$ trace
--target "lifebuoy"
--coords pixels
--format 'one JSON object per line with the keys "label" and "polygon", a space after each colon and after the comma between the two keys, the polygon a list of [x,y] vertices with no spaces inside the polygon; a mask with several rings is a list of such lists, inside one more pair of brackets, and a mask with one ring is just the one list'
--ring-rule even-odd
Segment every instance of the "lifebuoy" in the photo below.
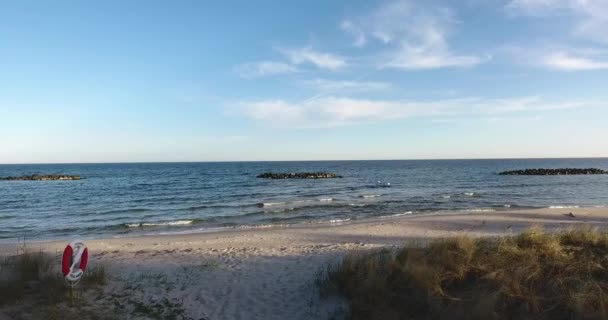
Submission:
{"label": "lifebuoy", "polygon": [[88,261],[88,249],[84,243],[80,240],[76,240],[67,245],[64,251],[62,258],[62,272],[67,282],[73,283],[77,283],[82,276],[86,268]]}

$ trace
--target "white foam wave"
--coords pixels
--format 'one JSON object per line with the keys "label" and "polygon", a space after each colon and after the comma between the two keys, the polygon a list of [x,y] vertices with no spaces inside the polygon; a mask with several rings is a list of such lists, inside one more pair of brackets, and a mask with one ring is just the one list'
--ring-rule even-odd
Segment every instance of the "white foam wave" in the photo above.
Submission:
{"label": "white foam wave", "polygon": [[473,196],[476,194],[473,192],[465,192],[464,195],[469,196]]}
{"label": "white foam wave", "polygon": [[136,223],[126,224],[127,227],[132,228],[140,227],[159,226],[172,226],[189,225],[193,223],[193,220],[178,220],[176,221],[172,221],[153,223]]}
{"label": "white foam wave", "polygon": [[413,211],[407,211],[402,213],[391,215],[391,217],[397,217],[402,216],[409,215],[413,214]]}
{"label": "white foam wave", "polygon": [[351,203],[348,205],[355,207],[363,207],[366,205],[364,204],[359,204]]}
{"label": "white foam wave", "polygon": [[379,197],[382,195],[376,194],[372,194],[370,195],[360,195],[361,198],[374,198]]}
{"label": "white foam wave", "polygon": [[346,222],[352,220],[349,218],[345,218],[347,219],[333,219],[329,221],[329,223],[334,224]]}
{"label": "white foam wave", "polygon": [[335,199],[331,198],[322,198],[320,199],[319,200],[319,201],[324,202],[332,201]]}
{"label": "white foam wave", "polygon": [[574,204],[574,206],[562,205],[557,205],[555,206],[549,206],[549,209],[562,209],[575,208],[579,208],[579,206],[575,206]]}
{"label": "white foam wave", "polygon": [[443,195],[442,198],[447,199],[451,198],[451,196],[449,195]]}
{"label": "white foam wave", "polygon": [[283,205],[287,203],[285,202],[269,202],[267,203],[262,203],[263,208],[264,207],[268,207],[272,206]]}
{"label": "white foam wave", "polygon": [[298,200],[292,202],[294,203],[305,203],[315,201],[313,200],[308,199],[306,200]]}
{"label": "white foam wave", "polygon": [[483,208],[480,208],[476,209],[465,209],[460,211],[467,212],[493,212],[497,210],[493,209]]}

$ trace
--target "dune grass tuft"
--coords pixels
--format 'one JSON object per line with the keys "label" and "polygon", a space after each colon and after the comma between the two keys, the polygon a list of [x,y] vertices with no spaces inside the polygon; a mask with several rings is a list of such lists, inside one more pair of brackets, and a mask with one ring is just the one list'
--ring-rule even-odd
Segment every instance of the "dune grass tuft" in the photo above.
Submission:
{"label": "dune grass tuft", "polygon": [[[44,252],[28,251],[26,250],[18,254],[4,258],[0,263],[0,306],[13,303],[23,299],[35,299],[37,304],[50,305],[66,301],[69,288],[66,284],[60,272],[58,262],[50,255]],[[86,289],[92,287],[101,287],[107,283],[107,275],[106,268],[102,265],[98,265],[89,268],[83,277],[79,287]]]}
{"label": "dune grass tuft", "polygon": [[25,251],[19,254],[5,258],[0,264],[0,306],[8,303],[12,303],[25,297],[34,295],[40,303],[57,301],[66,291],[62,279],[57,273],[53,271],[53,258],[48,254],[41,252],[35,252]]}
{"label": "dune grass tuft", "polygon": [[339,264],[331,266],[318,279],[324,294],[337,293],[345,297],[350,303],[349,318],[354,319],[608,319],[608,234],[594,229],[581,229],[558,233],[547,233],[539,228],[534,228],[516,236],[509,236],[496,239],[477,239],[466,237],[447,238],[435,241],[427,246],[406,247],[396,250],[381,250],[373,252],[348,254]]}
{"label": "dune grass tuft", "polygon": [[82,281],[84,286],[103,286],[107,284],[108,280],[108,273],[105,265],[101,264],[89,268],[83,276]]}

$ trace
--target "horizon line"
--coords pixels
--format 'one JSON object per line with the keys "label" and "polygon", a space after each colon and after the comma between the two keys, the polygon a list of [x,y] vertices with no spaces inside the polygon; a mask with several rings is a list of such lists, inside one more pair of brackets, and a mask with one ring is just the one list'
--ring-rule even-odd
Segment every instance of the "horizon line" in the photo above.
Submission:
{"label": "horizon line", "polygon": [[0,165],[58,165],[81,164],[167,164],[190,163],[250,163],[273,162],[345,162],[349,161],[353,162],[358,161],[437,161],[481,160],[529,160],[552,159],[608,159],[608,156],[593,156],[591,157],[515,157],[493,158],[431,158],[389,159],[333,159],[329,160],[325,159],[309,160],[217,160],[195,161],[130,161],[108,162],[34,162],[12,163],[0,163]]}

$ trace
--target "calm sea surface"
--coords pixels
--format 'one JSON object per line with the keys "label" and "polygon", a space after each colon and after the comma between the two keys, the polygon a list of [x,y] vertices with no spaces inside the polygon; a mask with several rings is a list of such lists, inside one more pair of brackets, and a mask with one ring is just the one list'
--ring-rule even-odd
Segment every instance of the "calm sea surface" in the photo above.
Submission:
{"label": "calm sea surface", "polygon": [[[592,167],[608,169],[608,159],[532,159],[526,160],[364,161],[188,163],[0,165],[0,177],[31,174],[79,174],[85,179],[78,181],[0,181],[0,240],[13,241],[20,237],[31,239],[46,239],[77,236],[92,237],[137,234],[203,231],[229,227],[245,228],[280,224],[340,222],[371,217],[411,214],[426,214],[445,210],[470,211],[498,211],[510,208],[586,206],[608,206],[608,175],[586,176],[499,176],[499,171],[525,168]],[[343,179],[299,180],[273,180],[257,179],[256,175],[266,171],[281,172],[312,171],[328,171],[343,175]]]}

